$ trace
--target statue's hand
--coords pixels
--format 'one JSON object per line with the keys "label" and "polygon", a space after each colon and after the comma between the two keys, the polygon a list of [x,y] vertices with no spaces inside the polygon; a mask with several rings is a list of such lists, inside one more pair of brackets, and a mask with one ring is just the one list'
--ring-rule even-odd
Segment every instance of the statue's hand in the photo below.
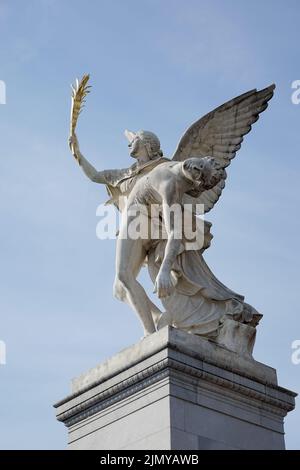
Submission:
{"label": "statue's hand", "polygon": [[69,141],[69,146],[72,153],[75,158],[79,161],[79,156],[80,152],[79,147],[79,143],[76,135],[75,133],[71,135],[70,134]]}
{"label": "statue's hand", "polygon": [[159,271],[159,272],[156,278],[154,289],[154,293],[157,293],[158,297],[161,298],[171,295],[172,291],[173,290],[176,283],[174,279],[172,277],[170,272],[166,271]]}

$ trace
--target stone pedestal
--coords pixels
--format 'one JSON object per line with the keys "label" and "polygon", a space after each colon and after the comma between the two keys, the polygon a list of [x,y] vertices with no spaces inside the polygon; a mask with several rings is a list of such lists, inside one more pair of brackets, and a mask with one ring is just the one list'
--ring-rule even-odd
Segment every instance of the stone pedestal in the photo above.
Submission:
{"label": "stone pedestal", "polygon": [[285,449],[284,438],[283,417],[293,409],[296,394],[278,386],[275,370],[246,356],[241,356],[209,340],[167,327],[121,352],[72,381],[72,394],[55,405],[58,420],[63,422],[68,428],[68,449],[120,449],[188,450],[211,449]]}

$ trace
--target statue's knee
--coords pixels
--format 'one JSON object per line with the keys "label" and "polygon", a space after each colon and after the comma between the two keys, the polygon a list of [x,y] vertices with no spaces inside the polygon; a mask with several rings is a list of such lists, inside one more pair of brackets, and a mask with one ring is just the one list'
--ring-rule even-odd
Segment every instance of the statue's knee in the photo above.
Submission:
{"label": "statue's knee", "polygon": [[114,297],[121,301],[124,301],[126,295],[126,291],[123,284],[117,276],[114,282],[113,291],[113,293]]}
{"label": "statue's knee", "polygon": [[124,270],[118,270],[118,271],[116,275],[116,281],[122,285],[124,287],[126,287],[128,283],[128,273]]}
{"label": "statue's knee", "polygon": [[127,291],[131,292],[134,279],[131,273],[127,271],[123,270],[119,270],[116,275],[113,292],[114,292],[114,296],[118,299],[124,301],[126,296]]}

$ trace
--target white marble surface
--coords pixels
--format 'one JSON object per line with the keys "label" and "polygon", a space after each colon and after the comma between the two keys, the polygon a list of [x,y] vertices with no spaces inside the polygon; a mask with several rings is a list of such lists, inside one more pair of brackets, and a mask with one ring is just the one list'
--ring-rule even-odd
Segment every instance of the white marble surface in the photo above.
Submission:
{"label": "white marble surface", "polygon": [[72,382],[72,394],[56,404],[57,418],[68,426],[69,449],[284,449],[283,417],[294,407],[295,394],[278,386],[274,369],[248,358],[244,358],[208,340],[168,327],[128,348],[77,378]]}

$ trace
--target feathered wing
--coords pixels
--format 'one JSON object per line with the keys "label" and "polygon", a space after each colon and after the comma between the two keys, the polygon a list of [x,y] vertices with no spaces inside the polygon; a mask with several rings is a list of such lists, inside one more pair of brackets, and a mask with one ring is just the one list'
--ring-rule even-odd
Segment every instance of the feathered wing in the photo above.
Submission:
{"label": "feathered wing", "polygon": [[[258,120],[259,114],[265,110],[268,105],[268,101],[272,98],[275,87],[274,84],[264,89],[259,91],[255,89],[241,95],[227,102],[209,113],[194,123],[185,133],[180,141],[172,159],[178,161],[183,161],[191,157],[213,156],[224,168],[228,166],[240,148],[244,136],[251,130],[252,124]],[[204,204],[206,213],[212,208],[219,198],[225,185],[225,177],[215,187],[206,191],[195,201],[199,204]]]}

